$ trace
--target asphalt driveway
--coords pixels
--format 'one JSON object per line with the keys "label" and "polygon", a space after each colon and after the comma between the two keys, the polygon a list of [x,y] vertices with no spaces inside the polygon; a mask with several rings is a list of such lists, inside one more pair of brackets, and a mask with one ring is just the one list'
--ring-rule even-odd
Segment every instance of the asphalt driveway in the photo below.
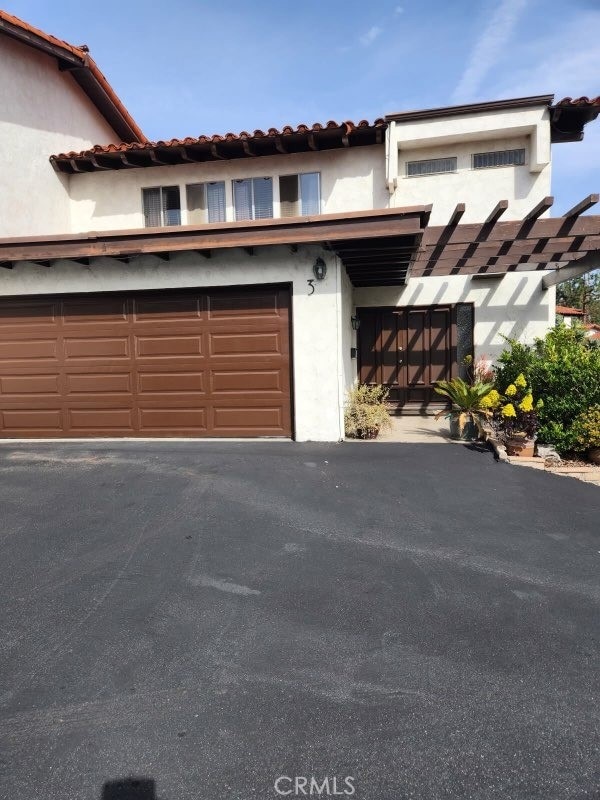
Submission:
{"label": "asphalt driveway", "polygon": [[[600,490],[581,482],[495,462],[491,455],[460,446],[345,443],[331,446],[284,443],[164,443],[80,444],[0,446],[1,555],[0,724],[0,797],[15,800],[151,800],[154,786],[159,800],[244,800],[307,796],[314,776],[324,796],[353,796],[359,800],[440,799],[444,798],[576,800],[600,797]],[[138,784],[115,782],[136,775]]]}

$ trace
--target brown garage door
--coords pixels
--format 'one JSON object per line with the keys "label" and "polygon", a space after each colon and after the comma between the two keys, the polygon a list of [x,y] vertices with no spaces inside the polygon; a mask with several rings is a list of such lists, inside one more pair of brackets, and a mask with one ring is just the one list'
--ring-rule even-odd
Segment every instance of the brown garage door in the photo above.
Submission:
{"label": "brown garage door", "polygon": [[242,287],[216,290],[14,298],[0,300],[0,437],[148,436],[291,436],[289,329],[290,291],[284,287]]}

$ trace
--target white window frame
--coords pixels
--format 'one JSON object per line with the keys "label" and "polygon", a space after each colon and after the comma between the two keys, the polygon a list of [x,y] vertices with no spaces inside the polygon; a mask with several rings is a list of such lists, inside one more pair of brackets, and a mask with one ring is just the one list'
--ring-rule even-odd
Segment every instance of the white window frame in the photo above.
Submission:
{"label": "white window frame", "polygon": [[[301,188],[301,177],[308,175],[317,175],[318,207],[317,215],[322,213],[321,175],[320,171],[309,171],[301,173],[296,173],[282,174],[277,177],[277,181],[280,191],[280,182],[282,178],[295,178],[297,182],[297,193],[300,212],[299,216],[310,216],[310,214],[304,212]],[[280,209],[281,207],[281,196],[280,198]],[[280,217],[283,217],[280,210]]]}
{"label": "white window frame", "polygon": [[[448,157],[443,157],[428,159],[420,159],[405,162],[405,178],[416,178],[429,177],[434,175],[455,174],[458,172],[458,156],[446,156]],[[453,162],[453,169],[434,169],[431,171],[426,172],[409,174],[409,169],[411,165],[419,164],[420,165],[441,163],[442,162]]]}
{"label": "white window frame", "polygon": [[[256,214],[254,195],[254,182],[262,180],[271,180],[271,217],[259,217],[258,219],[270,219],[274,218],[275,210],[275,178],[271,175],[258,175],[231,179],[233,215],[235,221],[250,221],[257,219]],[[235,184],[242,181],[249,181],[251,189],[251,210],[252,214],[249,220],[242,219],[238,220],[235,193]]]}
{"label": "white window frame", "polygon": [[201,224],[214,224],[215,221],[211,222],[209,219],[208,185],[213,185],[220,184],[223,188],[223,219],[217,221],[227,221],[228,217],[227,208],[228,208],[227,189],[227,182],[224,180],[208,180],[189,183],[185,183],[186,215],[186,220],[188,224],[192,224],[190,219],[189,196],[188,191],[190,187],[201,187],[204,195],[204,212]]}
{"label": "white window frame", "polygon": [[[517,148],[505,148],[501,150],[485,151],[471,154],[471,166],[472,170],[477,170],[506,168],[522,166],[526,166],[527,160],[527,152],[525,147],[521,147]],[[502,163],[477,166],[475,164],[475,160],[477,156],[491,156],[511,153],[522,153],[522,163]]]}
{"label": "white window frame", "polygon": [[[182,224],[182,207],[181,196],[182,198],[181,186],[177,184],[168,184],[170,185],[165,185],[142,187],[141,191],[142,209],[142,215],[144,223],[144,227],[169,227]],[[144,193],[151,191],[160,191],[160,213],[161,221],[159,226],[152,226],[146,225],[146,218]],[[179,194],[179,223],[165,223],[165,212],[163,198],[163,191],[173,189],[177,189]]]}

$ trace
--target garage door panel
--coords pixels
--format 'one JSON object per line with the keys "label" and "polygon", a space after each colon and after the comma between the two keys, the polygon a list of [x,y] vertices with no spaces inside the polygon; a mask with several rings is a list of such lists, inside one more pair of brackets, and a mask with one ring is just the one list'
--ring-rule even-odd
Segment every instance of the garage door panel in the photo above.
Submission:
{"label": "garage door panel", "polygon": [[197,434],[206,433],[207,429],[207,412],[205,408],[186,407],[182,408],[171,408],[158,407],[154,408],[141,408],[139,412],[140,416],[140,427],[144,430],[153,430],[157,431],[164,430],[192,432]]}
{"label": "garage door panel", "polygon": [[81,408],[69,408],[68,413],[68,427],[73,431],[86,431],[95,432],[103,435],[108,431],[132,432],[134,428],[133,421],[135,412],[130,408],[104,408],[98,405],[97,407]]}
{"label": "garage door panel", "polygon": [[137,356],[142,359],[159,357],[164,358],[179,358],[194,355],[202,355],[203,349],[202,336],[197,334],[179,336],[175,336],[171,335],[153,336],[135,336],[135,351]]}
{"label": "garage door panel", "polygon": [[187,294],[179,296],[172,296],[167,299],[161,296],[136,298],[132,300],[133,316],[134,322],[142,324],[147,321],[153,325],[166,322],[175,322],[179,325],[188,321],[196,325],[203,315],[203,296]]}
{"label": "garage door panel", "polygon": [[76,395],[90,395],[95,396],[99,394],[124,394],[129,395],[132,390],[132,382],[130,373],[98,373],[70,373],[66,375],[66,390],[69,394]]}
{"label": "garage door panel", "polygon": [[137,374],[137,385],[139,394],[168,394],[186,392],[205,393],[205,378],[203,372],[193,372],[166,371],[162,372],[150,372]]}
{"label": "garage door panel", "polygon": [[96,338],[91,337],[81,338],[64,338],[64,351],[65,359],[82,359],[98,361],[104,359],[130,359],[130,345],[128,337]]}
{"label": "garage door panel", "polygon": [[128,325],[127,300],[122,298],[102,297],[93,295],[87,298],[66,299],[62,302],[61,313],[61,320],[66,329],[78,326],[85,328],[100,324],[121,325]]}
{"label": "garage door panel", "polygon": [[281,393],[283,389],[283,377],[280,369],[263,369],[251,370],[243,369],[239,370],[226,369],[222,370],[211,370],[211,393],[254,392],[276,392]]}
{"label": "garage door panel", "polygon": [[34,432],[41,430],[51,432],[59,432],[62,428],[61,409],[29,409],[25,410],[15,409],[4,409],[2,413],[3,428],[8,432],[26,431],[30,430]]}
{"label": "garage door panel", "polygon": [[289,290],[276,287],[242,287],[237,289],[72,296],[0,300],[0,436],[258,436],[289,436],[291,432],[289,339]]}
{"label": "garage door panel", "polygon": [[58,375],[54,374],[40,375],[12,375],[8,374],[0,377],[0,392],[5,398],[30,396],[59,394]]}

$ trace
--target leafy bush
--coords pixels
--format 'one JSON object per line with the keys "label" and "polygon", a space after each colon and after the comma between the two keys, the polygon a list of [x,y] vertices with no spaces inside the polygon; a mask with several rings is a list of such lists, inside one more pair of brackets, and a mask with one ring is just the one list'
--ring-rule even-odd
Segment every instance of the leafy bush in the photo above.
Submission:
{"label": "leafy bush", "polygon": [[580,452],[584,452],[591,448],[600,447],[600,405],[595,405],[584,412],[576,418],[572,427],[572,432],[575,443],[573,449]]}
{"label": "leafy bush", "polygon": [[471,421],[482,433],[482,420],[492,415],[490,409],[485,403],[485,399],[493,389],[493,384],[476,381],[470,384],[459,377],[447,381],[439,380],[434,387],[435,392],[450,399],[452,407],[449,411],[443,410],[436,415],[436,419],[442,416],[451,419],[457,419],[459,431],[461,435],[467,422]]}
{"label": "leafy bush", "polygon": [[561,454],[573,449],[576,443],[573,425],[579,414],[596,404],[600,404],[600,348],[592,347],[586,340],[584,329],[577,326],[569,327],[559,324],[531,346],[522,344],[515,340],[508,340],[508,346],[498,359],[496,386],[504,387],[514,383],[520,373],[527,374],[532,392],[543,401],[543,406],[538,411],[539,423],[538,440],[542,442],[554,444]]}
{"label": "leafy bush", "polygon": [[345,431],[347,436],[358,438],[372,438],[381,430],[389,429],[391,425],[390,416],[385,402],[389,393],[389,389],[380,385],[359,384],[348,392],[348,399],[345,411]]}

